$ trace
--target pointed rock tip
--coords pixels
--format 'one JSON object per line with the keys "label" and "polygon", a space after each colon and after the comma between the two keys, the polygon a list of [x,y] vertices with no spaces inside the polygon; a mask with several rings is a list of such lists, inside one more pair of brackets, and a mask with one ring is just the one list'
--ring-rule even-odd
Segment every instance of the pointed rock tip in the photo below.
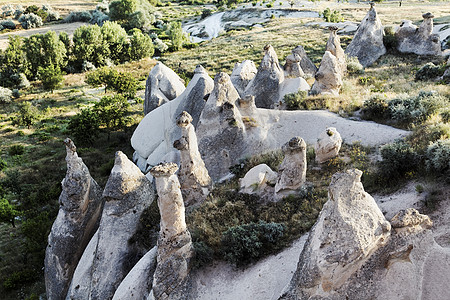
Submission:
{"label": "pointed rock tip", "polygon": [[177,164],[170,162],[168,163],[162,163],[157,165],[152,168],[151,167],[150,173],[155,177],[168,177],[175,174],[175,173],[178,169],[178,168]]}
{"label": "pointed rock tip", "polygon": [[421,16],[425,19],[434,18],[434,15],[432,13],[428,12],[426,13],[425,13]]}
{"label": "pointed rock tip", "polygon": [[214,79],[214,83],[217,84],[224,84],[228,82],[232,83],[230,78],[229,75],[224,72],[220,72],[218,73],[217,73]]}
{"label": "pointed rock tip", "polygon": [[201,65],[199,65],[201,64],[197,65],[194,71],[194,74],[207,74],[207,72],[205,68]]}
{"label": "pointed rock tip", "polygon": [[70,138],[66,138],[64,141],[64,145],[65,143],[67,153],[69,153],[69,150],[71,154],[72,154],[76,152],[76,147],[74,143]]}
{"label": "pointed rock tip", "polygon": [[335,33],[339,28],[337,26],[331,25],[332,26],[328,26],[328,29],[333,33]]}
{"label": "pointed rock tip", "polygon": [[188,112],[184,111],[177,117],[177,118],[176,122],[179,127],[185,127],[189,125],[192,121],[193,119],[191,115]]}
{"label": "pointed rock tip", "polygon": [[339,172],[334,174],[332,177],[331,181],[330,186],[338,184],[343,184],[339,182],[347,179],[351,179],[354,182],[359,182],[361,181],[361,177],[363,173],[361,170],[354,168],[355,169],[350,169],[343,172]]}

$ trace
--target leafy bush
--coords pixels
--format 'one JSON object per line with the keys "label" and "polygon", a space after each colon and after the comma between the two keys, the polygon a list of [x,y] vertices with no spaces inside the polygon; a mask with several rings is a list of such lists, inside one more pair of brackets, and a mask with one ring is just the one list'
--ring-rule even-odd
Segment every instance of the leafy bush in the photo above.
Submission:
{"label": "leafy bush", "polygon": [[88,11],[73,11],[65,18],[64,18],[63,22],[67,23],[80,22],[90,22],[90,21],[92,18],[92,16],[90,12]]}
{"label": "leafy bush", "polygon": [[153,42],[156,50],[160,53],[162,53],[168,50],[169,47],[160,39],[159,38],[155,38]]}
{"label": "leafy bush", "polygon": [[247,263],[260,257],[265,254],[269,253],[275,246],[279,239],[283,236],[284,230],[284,225],[277,223],[268,223],[261,221],[258,223],[253,223],[231,227],[227,231],[223,233],[222,240],[222,247],[225,258],[234,264],[239,265]]}
{"label": "leafy bush", "polygon": [[132,31],[132,35],[130,41],[129,54],[130,60],[138,60],[147,57],[151,57],[154,53],[154,49],[153,44],[151,38],[147,35],[142,34],[142,32],[137,28]]}
{"label": "leafy bush", "polygon": [[128,114],[130,104],[128,103],[127,99],[120,95],[116,95],[114,96],[105,96],[98,102],[94,106],[93,111],[97,113],[100,124],[106,127],[110,130],[123,128],[127,123],[126,115]]}
{"label": "leafy bush", "polygon": [[431,61],[423,66],[416,72],[415,76],[415,80],[419,80],[423,81],[436,79],[444,74],[445,68],[442,66],[438,66],[434,65]]}
{"label": "leafy bush", "polygon": [[7,166],[7,162],[1,158],[0,159],[0,171],[4,170]]}
{"label": "leafy bush", "polygon": [[137,5],[137,1],[135,0],[115,0],[110,3],[109,6],[110,13],[109,14],[111,20],[124,20],[128,19],[129,15],[136,11]]}
{"label": "leafy bush", "polygon": [[12,96],[12,91],[10,89],[6,88],[4,88],[0,86],[0,104],[2,104],[11,102]]}
{"label": "leafy bush", "polygon": [[364,119],[371,120],[385,120],[389,115],[388,108],[388,104],[385,99],[380,96],[376,95],[369,99],[370,100],[365,100],[363,105],[362,112]]}
{"label": "leafy bush", "polygon": [[106,65],[106,59],[110,56],[109,47],[107,43],[103,40],[103,36],[101,28],[96,24],[94,25],[85,25],[80,27],[75,30],[73,37],[73,54],[78,62],[80,68],[83,61],[88,61],[94,64],[96,67]]}
{"label": "leafy bush", "polygon": [[395,29],[391,26],[385,26],[384,29],[383,42],[387,50],[388,51],[392,52],[393,51],[395,52],[397,48],[397,40],[395,36]]}
{"label": "leafy bush", "polygon": [[18,20],[21,24],[24,29],[27,29],[41,27],[43,24],[42,18],[39,16],[35,14],[31,13],[27,14],[23,14]]}
{"label": "leafy bush", "polygon": [[171,48],[176,51],[181,49],[183,45],[184,41],[187,41],[187,37],[185,35],[182,30],[181,23],[179,22],[171,22],[167,27],[166,32],[171,42]]}
{"label": "leafy bush", "polygon": [[7,199],[0,197],[0,222],[9,223],[14,227],[15,227],[15,218],[18,214],[18,212],[13,205],[11,205]]}
{"label": "leafy bush", "polygon": [[351,74],[363,74],[364,72],[364,68],[359,61],[357,57],[346,57],[347,69],[348,73]]}
{"label": "leafy bush", "polygon": [[18,74],[27,72],[27,61],[25,53],[23,50],[23,38],[19,36],[9,36],[8,41],[8,46],[6,50],[0,56],[0,85],[6,87],[18,87],[19,82],[16,81],[19,79]]}
{"label": "leafy bush", "polygon": [[91,144],[98,135],[99,134],[100,120],[97,112],[89,108],[86,108],[76,115],[72,117],[69,123],[68,129],[74,138],[77,143],[86,144]]}
{"label": "leafy bush", "polygon": [[25,146],[19,144],[15,144],[15,145],[10,146],[8,152],[10,156],[14,156],[21,155],[25,153]]}
{"label": "leafy bush", "polygon": [[331,10],[330,8],[326,8],[322,13],[322,16],[326,22],[329,22],[336,23],[344,21],[344,19],[339,10]]}
{"label": "leafy bush", "polygon": [[127,52],[128,40],[127,42],[128,37],[126,31],[116,22],[106,21],[101,28],[102,38],[103,36],[103,42],[107,45],[109,54],[110,52],[109,58],[113,60],[115,63],[124,62],[127,58]]}
{"label": "leafy bush", "polygon": [[428,170],[442,175],[447,172],[450,173],[450,139],[446,138],[448,139],[443,140],[439,140],[428,146],[426,153],[426,166]]}
{"label": "leafy bush", "polygon": [[44,89],[49,90],[53,93],[54,89],[60,87],[63,80],[63,75],[59,66],[55,66],[51,64],[44,68],[40,66],[38,70],[39,77],[42,82]]}
{"label": "leafy bush", "polygon": [[381,175],[386,182],[393,181],[391,182],[396,182],[400,179],[417,170],[419,165],[420,157],[414,150],[410,145],[403,141],[398,141],[391,144],[386,145],[381,148],[381,155],[383,159],[379,164]]}
{"label": "leafy bush", "polygon": [[195,252],[195,258],[193,266],[193,268],[200,268],[210,263],[214,258],[214,252],[206,243],[202,242],[204,241],[196,242],[194,240],[193,245]]}
{"label": "leafy bush", "polygon": [[5,20],[0,21],[0,25],[4,28],[13,30],[14,29],[16,28],[16,25],[13,20],[9,19]]}
{"label": "leafy bush", "polygon": [[97,10],[96,10],[92,13],[92,17],[90,21],[91,24],[96,24],[100,26],[102,26],[105,22],[109,20],[109,16],[104,13],[104,12]]}
{"label": "leafy bush", "polygon": [[145,10],[138,10],[130,15],[126,24],[126,27],[129,29],[137,28],[147,32],[150,30],[151,26],[156,20],[154,15],[149,12]]}
{"label": "leafy bush", "polygon": [[309,107],[305,100],[307,97],[307,92],[305,91],[298,91],[297,93],[287,94],[283,98],[286,105],[288,109],[289,110],[308,109]]}
{"label": "leafy bush", "polygon": [[50,5],[43,5],[42,10],[46,12],[47,12],[47,16],[46,21],[48,22],[55,21],[59,20],[60,16],[59,12],[55,11]]}
{"label": "leafy bush", "polygon": [[450,122],[450,107],[446,107],[448,108],[444,108],[441,112],[440,115],[443,121],[443,122],[448,123]]}
{"label": "leafy bush", "polygon": [[22,126],[27,126],[27,128],[30,128],[35,122],[39,117],[39,112],[37,108],[29,102],[28,101],[20,104],[18,109],[17,116],[13,119],[13,123]]}
{"label": "leafy bush", "polygon": [[34,281],[36,277],[36,273],[34,271],[27,269],[29,270],[18,271],[14,272],[5,279],[3,283],[3,288],[6,290],[12,290],[20,287],[27,283]]}
{"label": "leafy bush", "polygon": [[26,14],[32,13],[36,14],[39,10],[39,7],[35,5],[31,5],[27,7],[25,11]]}

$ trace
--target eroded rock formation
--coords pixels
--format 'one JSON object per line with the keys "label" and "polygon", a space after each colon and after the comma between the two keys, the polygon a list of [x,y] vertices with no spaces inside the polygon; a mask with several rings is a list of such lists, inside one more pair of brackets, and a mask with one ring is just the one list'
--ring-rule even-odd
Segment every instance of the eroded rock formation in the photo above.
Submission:
{"label": "eroded rock formation", "polygon": [[287,78],[304,77],[305,75],[300,65],[301,59],[300,55],[296,54],[297,53],[292,53],[286,57],[286,63],[284,67],[285,73],[285,78]]}
{"label": "eroded rock formation", "polygon": [[336,57],[330,51],[326,51],[323,57],[318,71],[315,76],[316,80],[311,88],[310,92],[312,95],[321,94],[329,94],[337,96],[339,92],[342,85],[342,73],[340,65]]}
{"label": "eroded rock formation", "polygon": [[307,161],[306,160],[306,143],[301,137],[292,137],[282,148],[285,156],[279,168],[279,176],[275,188],[275,193],[278,198],[282,197],[299,190],[306,180]]}
{"label": "eroded rock formation", "polygon": [[257,69],[253,61],[249,60],[245,60],[241,63],[236,63],[232,72],[231,76],[231,81],[241,97],[243,97],[246,88],[249,83],[255,76],[257,72]]}
{"label": "eroded rock formation", "polygon": [[328,51],[336,57],[339,65],[340,66],[341,76],[343,76],[346,72],[346,60],[344,51],[341,46],[340,43],[340,39],[338,35],[337,36],[337,31],[339,28],[335,26],[329,26],[328,28],[330,31],[330,35],[326,45],[326,51]]}
{"label": "eroded rock formation", "polygon": [[372,65],[378,58],[386,53],[386,49],[383,42],[383,27],[375,9],[372,5],[367,14],[361,22],[352,40],[346,49],[344,53],[351,57],[357,57],[360,63],[365,67]]}
{"label": "eroded rock formation", "polygon": [[156,178],[156,187],[158,194],[158,204],[161,216],[160,229],[160,234],[158,240],[157,265],[153,281],[153,288],[150,299],[154,298],[155,300],[166,299],[187,299],[186,283],[190,269],[190,261],[193,255],[193,250],[191,236],[186,226],[185,219],[185,209],[178,179],[175,173],[178,168],[175,163],[167,163],[153,167],[150,172]]}
{"label": "eroded rock formation", "polygon": [[292,54],[296,54],[300,56],[301,58],[300,62],[300,66],[305,75],[310,77],[314,77],[318,69],[317,68],[314,64],[308,57],[304,48],[300,45],[298,46],[292,50]]}
{"label": "eroded rock formation", "polygon": [[316,160],[318,163],[322,163],[328,160],[337,156],[341,147],[342,143],[342,139],[339,133],[334,127],[330,127],[323,131],[319,136],[317,141],[315,145],[315,150]]}
{"label": "eroded rock formation", "polygon": [[180,169],[178,173],[180,180],[183,198],[186,206],[202,203],[205,200],[212,182],[207,170],[198,150],[197,139],[194,126],[191,123],[193,118],[184,110],[179,116],[177,120],[177,124],[181,129],[182,133],[182,137],[174,142],[174,147],[180,151]]}
{"label": "eroded rock formation", "polygon": [[174,99],[180,95],[185,89],[184,83],[182,79],[172,70],[160,62],[156,62],[158,63],[153,67],[148,76],[146,84],[144,106],[144,114],[148,114],[149,112],[162,105]]}
{"label": "eroded rock formation", "polygon": [[257,107],[264,108],[273,108],[274,104],[278,101],[279,87],[284,78],[284,72],[279,63],[277,55],[274,49],[270,44],[264,47],[265,54],[262,60],[255,77],[250,82],[246,88],[244,94],[247,95],[251,95],[255,96],[255,102]]}
{"label": "eroded rock formation", "polygon": [[265,164],[261,164],[252,168],[246,173],[244,177],[239,180],[240,186],[240,192],[250,194],[256,193],[259,194],[264,193],[268,185],[274,185],[278,178],[278,174],[271,169],[270,167]]}
{"label": "eroded rock formation", "polygon": [[411,21],[403,21],[403,22],[398,29],[395,34],[398,43],[397,46],[398,51],[405,53],[414,53],[418,55],[441,55],[441,48],[440,39],[438,34],[432,34],[433,28],[433,21],[434,15],[430,13],[426,13],[422,15],[424,19],[418,29]]}
{"label": "eroded rock formation", "polygon": [[103,206],[103,202],[101,198],[101,189],[91,176],[88,169],[76,152],[76,145],[68,138],[64,141],[66,148],[67,156],[66,154],[67,170],[66,175],[62,182],[62,192],[59,198],[60,208],[56,219],[49,235],[45,258],[45,279],[47,295],[48,299],[64,299],[72,279],[73,274],[85,248],[94,234],[98,227],[100,217]]}

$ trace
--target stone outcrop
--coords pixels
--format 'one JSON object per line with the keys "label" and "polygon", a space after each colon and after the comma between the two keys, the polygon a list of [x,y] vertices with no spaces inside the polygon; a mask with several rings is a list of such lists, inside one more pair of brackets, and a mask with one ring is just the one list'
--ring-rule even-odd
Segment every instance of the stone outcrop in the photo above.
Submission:
{"label": "stone outcrop", "polygon": [[242,117],[236,105],[239,96],[231,81],[229,76],[225,73],[218,73],[214,80],[214,88],[202,112],[197,128],[196,132],[198,140],[198,148],[211,177],[215,180],[219,179],[229,173],[229,167],[236,163],[241,156],[245,154],[246,150],[246,132],[245,127],[242,121]]}
{"label": "stone outcrop", "polygon": [[264,108],[273,108],[274,104],[278,102],[279,87],[284,78],[284,72],[279,63],[277,55],[274,49],[271,45],[264,46],[265,53],[257,72],[256,76],[251,81],[246,88],[244,94],[247,95],[251,95],[255,96],[255,102],[257,107]]}
{"label": "stone outcrop", "polygon": [[300,66],[305,75],[306,76],[310,77],[314,77],[318,69],[317,68],[314,64],[308,57],[304,48],[300,45],[298,46],[292,50],[292,54],[296,54],[300,56],[301,60],[300,61]]}
{"label": "stone outcrop", "polygon": [[269,185],[273,186],[276,182],[278,178],[278,174],[271,169],[270,167],[265,164],[261,164],[252,168],[246,173],[244,177],[239,180],[240,186],[240,192],[250,194],[256,193],[259,194],[264,193]]}
{"label": "stone outcrop", "polygon": [[315,158],[318,163],[322,163],[328,160],[337,156],[341,147],[342,143],[342,139],[338,131],[334,127],[330,127],[323,131],[319,136],[317,141],[315,145]]}
{"label": "stone outcrop", "polygon": [[101,198],[101,190],[97,183],[91,176],[88,169],[80,157],[78,157],[74,143],[68,138],[64,140],[67,154],[66,156],[67,168],[66,175],[62,182],[62,192],[59,198],[60,209],[48,237],[48,243],[45,255],[45,280],[47,295],[48,299],[64,299],[72,279],[73,274],[85,248],[94,234],[98,227],[99,219],[103,205]]}
{"label": "stone outcrop", "polygon": [[172,70],[159,61],[150,72],[147,79],[145,92],[144,109],[144,114],[148,114],[149,112],[162,105],[174,99],[180,95],[185,89],[184,83],[182,79]]}
{"label": "stone outcrop", "polygon": [[300,55],[296,54],[297,53],[292,53],[286,57],[286,62],[284,67],[285,73],[285,78],[289,78],[304,77],[305,75],[300,65],[301,59]]}
{"label": "stone outcrop", "polygon": [[411,21],[403,21],[395,34],[397,41],[397,51],[404,53],[414,53],[418,55],[441,55],[441,48],[440,39],[438,34],[432,34],[433,28],[433,20],[434,16],[430,13],[426,13],[422,15],[424,19],[418,29],[417,26],[413,25]]}
{"label": "stone outcrop", "polygon": [[342,85],[342,73],[340,65],[336,57],[330,51],[326,51],[323,57],[318,71],[315,76],[315,81],[311,89],[310,94],[314,95],[321,94],[329,94],[337,96],[339,95],[339,92]]}
{"label": "stone outcrop", "polygon": [[341,76],[343,76],[346,72],[346,59],[344,51],[341,46],[340,43],[340,39],[338,35],[337,36],[337,31],[339,28],[335,26],[329,26],[328,28],[330,31],[330,35],[326,45],[326,51],[328,51],[336,57],[339,65],[340,66]]}
{"label": "stone outcrop", "polygon": [[279,176],[275,188],[275,193],[278,198],[280,198],[299,190],[306,180],[307,161],[306,160],[306,143],[301,137],[292,137],[282,148],[285,156],[279,168]]}
{"label": "stone outcrop", "polygon": [[249,60],[245,60],[241,63],[236,63],[232,72],[231,76],[231,81],[241,97],[243,97],[246,88],[249,83],[255,76],[257,72],[257,69],[253,61]]}
{"label": "stone outcrop", "polygon": [[352,40],[345,50],[345,54],[351,57],[357,57],[360,63],[365,67],[372,65],[378,58],[386,53],[386,49],[383,42],[383,27],[375,9],[372,5],[367,14],[361,22]]}
{"label": "stone outcrop", "polygon": [[203,202],[208,194],[212,182],[207,170],[198,150],[197,139],[194,126],[191,123],[193,118],[184,110],[179,116],[177,120],[177,124],[181,129],[182,133],[182,137],[174,142],[174,147],[180,151],[180,168],[178,174],[180,181],[185,207]]}
{"label": "stone outcrop", "polygon": [[172,146],[174,141],[181,137],[181,130],[176,125],[176,119],[182,111],[187,111],[193,118],[192,124],[196,126],[208,96],[212,90],[214,85],[213,81],[202,66],[197,66],[194,72],[194,76],[183,93],[174,100],[159,107],[148,114],[144,118],[139,124],[132,136],[131,143],[136,152],[133,156],[133,160],[142,171],[146,171],[153,166],[159,163],[164,156],[169,152],[173,150]]}
{"label": "stone outcrop", "polygon": [[[141,216],[144,210],[151,204],[155,197],[151,184],[137,167],[120,150],[116,154],[115,163],[110,176],[103,192],[105,203],[97,235],[97,240],[93,242],[94,253],[85,252],[86,257],[85,261],[88,266],[91,258],[93,262],[90,270],[86,271],[86,265],[78,265],[76,273],[80,267],[80,274],[85,274],[84,278],[76,277],[83,282],[77,282],[74,278],[68,299],[111,299],[120,283],[144,253],[129,241],[137,231]],[[89,288],[84,287],[81,283],[89,283]]]}
{"label": "stone outcrop", "polygon": [[167,163],[153,167],[150,172],[156,178],[156,187],[158,194],[158,204],[161,216],[160,227],[160,234],[158,240],[157,261],[157,265],[153,280],[153,287],[150,299],[187,299],[186,284],[190,269],[190,261],[193,255],[193,250],[191,236],[186,226],[185,219],[185,209],[178,179],[175,173],[178,168],[175,163]]}

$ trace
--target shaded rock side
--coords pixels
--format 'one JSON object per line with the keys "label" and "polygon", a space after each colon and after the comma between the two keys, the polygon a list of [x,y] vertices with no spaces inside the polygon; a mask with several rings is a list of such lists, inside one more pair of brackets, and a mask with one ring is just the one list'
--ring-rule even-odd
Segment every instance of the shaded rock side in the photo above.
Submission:
{"label": "shaded rock side", "polygon": [[341,76],[343,76],[346,72],[346,60],[344,51],[341,46],[339,36],[337,35],[337,31],[339,28],[335,26],[329,26],[328,28],[330,31],[330,35],[326,45],[326,51],[328,51],[336,57],[339,65],[340,66]]}
{"label": "shaded rock side", "polygon": [[236,106],[239,96],[236,90],[232,84],[229,76],[225,73],[218,73],[214,80],[214,88],[205,106],[199,121],[196,132],[198,140],[198,148],[210,175],[213,180],[217,180],[229,173],[229,167],[237,162],[246,152],[245,127],[240,113]]}
{"label": "shaded rock side", "polygon": [[284,72],[279,63],[277,55],[274,49],[271,45],[267,45],[264,49],[265,53],[256,75],[248,85],[245,90],[245,95],[251,95],[255,96],[255,103],[258,108],[273,108],[274,104],[278,102],[279,87],[284,78]]}
{"label": "shaded rock side", "polygon": [[284,67],[285,73],[285,77],[288,78],[304,77],[305,75],[300,65],[301,59],[300,55],[296,54],[297,53],[292,53],[286,57],[286,62]]}
{"label": "shaded rock side", "polygon": [[329,94],[337,96],[339,92],[342,85],[342,73],[341,68],[337,59],[330,51],[326,51],[323,57],[318,71],[315,76],[315,81],[311,88],[310,94],[314,95],[321,94]]}
{"label": "shaded rock side", "polygon": [[270,185],[274,185],[278,178],[278,174],[271,169],[270,167],[265,164],[260,164],[250,169],[250,170],[246,173],[244,177],[239,180],[240,188],[240,193],[255,194],[253,193],[259,194],[264,193],[266,188]]}
{"label": "shaded rock side", "polygon": [[338,131],[333,127],[329,127],[319,135],[318,139],[315,145],[315,159],[318,163],[322,163],[328,160],[337,156],[341,147],[342,143],[342,139]]}
{"label": "shaded rock side", "polygon": [[231,81],[241,97],[243,97],[246,88],[249,83],[255,76],[257,72],[257,69],[253,61],[249,60],[245,60],[241,63],[236,63],[232,72],[231,76]]}
{"label": "shaded rock side", "polygon": [[180,180],[182,193],[185,205],[188,206],[201,203],[205,200],[211,186],[212,182],[207,170],[198,150],[197,139],[194,126],[191,123],[193,118],[184,110],[177,119],[177,124],[181,129],[182,133],[182,137],[174,142],[174,147],[180,151],[180,168],[178,174]]}
{"label": "shaded rock side", "polygon": [[149,299],[188,299],[186,291],[186,285],[190,269],[190,262],[193,256],[193,250],[191,236],[186,226],[185,219],[185,209],[178,179],[175,173],[179,168],[173,163],[165,163],[152,168],[150,172],[155,177],[158,196],[158,204],[161,216],[160,229],[160,234],[158,240],[157,265],[153,280],[153,288]]}
{"label": "shaded rock side", "polygon": [[351,57],[357,57],[360,63],[365,67],[372,65],[378,58],[386,53],[386,49],[383,42],[383,27],[374,7],[372,6],[360,24],[352,40],[345,50],[345,54]]}
{"label": "shaded rock side", "polygon": [[403,21],[395,34],[397,41],[397,51],[404,53],[414,53],[418,55],[441,55],[441,48],[440,39],[438,34],[432,34],[433,28],[433,20],[434,16],[430,13],[426,13],[422,15],[424,19],[418,29],[411,21]]}
{"label": "shaded rock side", "polygon": [[318,69],[315,65],[308,57],[304,48],[300,45],[298,46],[292,50],[292,54],[296,54],[300,56],[301,60],[300,61],[300,66],[305,75],[306,76],[310,77],[314,77]]}
{"label": "shaded rock side", "polygon": [[162,105],[174,99],[180,95],[185,90],[185,86],[183,80],[172,70],[166,66],[161,62],[157,62],[157,64],[153,67],[148,76],[146,83],[145,95],[144,104],[144,114],[148,114],[149,112]]}
{"label": "shaded rock side", "polygon": [[307,161],[306,160],[306,143],[301,137],[292,137],[282,148],[285,156],[279,168],[279,176],[275,186],[275,193],[278,198],[282,197],[299,190],[306,180]]}
{"label": "shaded rock side", "polygon": [[85,248],[97,229],[103,205],[101,197],[101,189],[91,176],[88,169],[80,157],[78,157],[74,143],[68,137],[64,142],[66,147],[67,155],[66,154],[67,170],[66,175],[62,182],[62,192],[59,198],[60,207],[57,218],[53,224],[51,231],[48,237],[48,243],[45,255],[45,276],[46,290],[48,299],[64,299],[72,279],[73,274]]}

